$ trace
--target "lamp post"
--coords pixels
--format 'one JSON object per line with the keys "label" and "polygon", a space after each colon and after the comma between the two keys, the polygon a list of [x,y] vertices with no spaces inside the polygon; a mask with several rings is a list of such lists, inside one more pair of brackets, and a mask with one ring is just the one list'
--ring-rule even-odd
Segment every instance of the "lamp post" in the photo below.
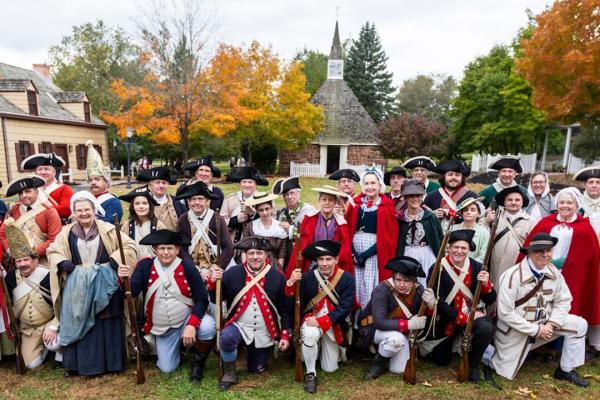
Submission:
{"label": "lamp post", "polygon": [[127,154],[127,188],[130,189],[131,187],[131,139],[134,133],[134,132],[133,128],[129,127],[126,128],[127,136],[126,144]]}

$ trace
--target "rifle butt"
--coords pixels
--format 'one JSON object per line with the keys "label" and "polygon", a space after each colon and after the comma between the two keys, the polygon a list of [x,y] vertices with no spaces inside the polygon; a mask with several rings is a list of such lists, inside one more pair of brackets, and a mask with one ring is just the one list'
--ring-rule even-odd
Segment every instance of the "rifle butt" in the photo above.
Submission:
{"label": "rifle butt", "polygon": [[461,358],[457,374],[457,379],[459,383],[464,383],[469,381],[469,366],[468,353],[465,353]]}
{"label": "rifle butt", "polygon": [[301,357],[297,351],[295,359],[295,381],[299,383],[303,383],[304,381],[304,375]]}
{"label": "rifle butt", "polygon": [[416,383],[416,349],[411,346],[409,359],[407,361],[403,375],[403,379],[405,383],[413,385],[417,384]]}
{"label": "rifle butt", "polygon": [[139,350],[137,351],[136,360],[136,383],[137,385],[141,385],[145,383],[145,375],[142,363],[142,360],[141,355]]}
{"label": "rifle butt", "polygon": [[19,350],[19,352],[16,358],[16,371],[18,375],[24,375],[27,371],[27,369],[22,355]]}

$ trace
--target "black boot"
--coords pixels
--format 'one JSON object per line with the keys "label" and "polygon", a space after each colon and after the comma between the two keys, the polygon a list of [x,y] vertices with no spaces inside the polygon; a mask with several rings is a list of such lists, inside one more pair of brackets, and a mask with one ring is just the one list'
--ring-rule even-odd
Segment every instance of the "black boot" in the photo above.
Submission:
{"label": "black boot", "polygon": [[589,381],[586,380],[579,376],[575,369],[571,371],[567,372],[563,371],[559,366],[555,371],[554,376],[555,379],[568,381],[578,386],[582,387],[586,387],[589,385]]}
{"label": "black boot", "polygon": [[470,381],[474,383],[478,383],[480,380],[480,375],[479,366],[477,363],[475,366],[471,366],[469,369],[469,375]]}
{"label": "black boot", "polygon": [[231,362],[224,362],[223,365],[224,374],[219,384],[219,389],[224,391],[230,389],[233,385],[237,383],[236,361]]}
{"label": "black boot", "polygon": [[317,392],[317,379],[315,373],[309,373],[305,375],[304,390],[309,393],[313,394]]}
{"label": "black boot", "polygon": [[499,385],[494,379],[495,372],[492,368],[486,365],[484,365],[483,369],[485,382],[486,381],[487,382],[494,387],[499,390],[502,390],[502,386]]}
{"label": "black boot", "polygon": [[368,369],[363,376],[363,380],[372,380],[376,379],[386,373],[387,371],[390,359],[389,357],[384,357],[378,353],[377,353],[375,357],[370,365]]}

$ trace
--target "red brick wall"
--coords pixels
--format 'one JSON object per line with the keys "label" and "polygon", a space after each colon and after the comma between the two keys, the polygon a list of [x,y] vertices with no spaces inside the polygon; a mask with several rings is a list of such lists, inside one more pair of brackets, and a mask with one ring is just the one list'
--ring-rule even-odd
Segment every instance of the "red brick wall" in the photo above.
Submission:
{"label": "red brick wall", "polygon": [[290,174],[290,163],[293,161],[299,163],[303,163],[320,164],[320,146],[316,144],[308,144],[304,149],[297,151],[292,152],[286,151],[282,151],[279,155],[279,175],[286,176]]}
{"label": "red brick wall", "polygon": [[365,165],[369,166],[373,164],[377,164],[381,165],[385,168],[387,164],[387,161],[384,157],[379,150],[377,146],[369,146],[351,145],[348,148],[347,164],[352,165]]}

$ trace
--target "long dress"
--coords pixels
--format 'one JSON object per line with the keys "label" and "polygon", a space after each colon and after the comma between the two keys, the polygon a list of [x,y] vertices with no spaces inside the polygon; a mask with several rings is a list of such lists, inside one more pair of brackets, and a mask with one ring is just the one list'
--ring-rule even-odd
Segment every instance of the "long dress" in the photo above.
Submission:
{"label": "long dress", "polygon": [[[86,235],[78,223],[65,226],[48,251],[51,268],[51,284],[56,315],[60,315],[60,342],[63,347],[63,361],[65,370],[88,376],[94,376],[109,372],[118,372],[124,368],[124,356],[123,293],[118,284],[116,272],[117,264],[114,260],[120,260],[116,236],[116,228],[111,224],[98,220]],[[127,265],[135,265],[136,254],[135,243],[126,235],[122,235]],[[59,275],[62,282],[61,299],[56,298],[58,281]]]}

